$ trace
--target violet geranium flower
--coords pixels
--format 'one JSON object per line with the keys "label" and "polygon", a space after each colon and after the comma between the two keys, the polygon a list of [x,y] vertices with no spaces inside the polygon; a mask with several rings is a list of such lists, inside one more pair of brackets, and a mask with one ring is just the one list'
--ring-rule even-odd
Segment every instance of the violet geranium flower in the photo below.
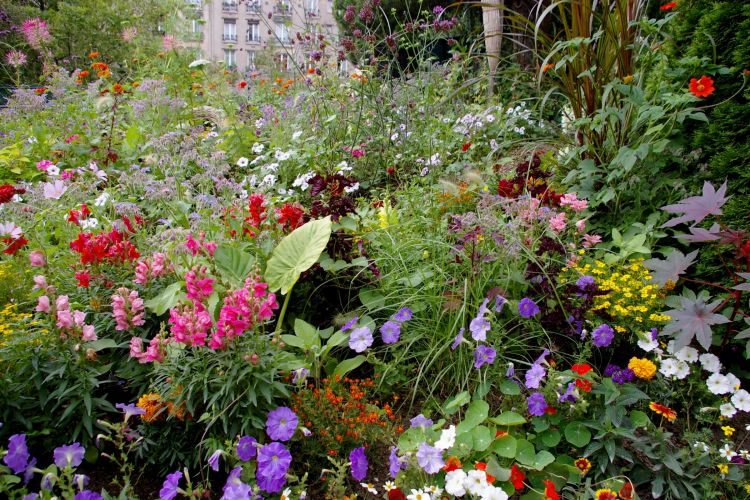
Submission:
{"label": "violet geranium flower", "polygon": [[403,307],[396,313],[392,316],[392,320],[401,323],[411,320],[413,316],[412,310],[407,307]]}
{"label": "violet geranium flower", "polygon": [[519,313],[522,317],[527,319],[536,316],[540,311],[538,306],[532,299],[524,298],[519,302],[518,307]]}
{"label": "violet geranium flower", "polygon": [[433,425],[433,421],[422,414],[420,414],[410,420],[410,428],[421,428],[425,429]]}
{"label": "violet geranium flower", "polygon": [[30,455],[26,443],[26,438],[25,434],[15,434],[9,438],[7,453],[3,459],[3,462],[12,470],[14,474],[19,474],[26,470]]}
{"label": "violet geranium flower", "polygon": [[482,316],[474,317],[470,323],[469,329],[471,333],[473,339],[479,341],[486,341],[486,334],[491,330],[491,325],[489,321]]}
{"label": "violet geranium flower", "polygon": [[349,459],[351,467],[351,473],[353,478],[358,481],[363,481],[367,474],[369,464],[363,447],[359,447],[354,449],[350,452]]}
{"label": "violet geranium flower", "polygon": [[496,351],[492,348],[488,346],[483,345],[479,345],[476,349],[474,353],[475,362],[474,367],[478,369],[485,364],[491,364],[494,362],[496,355]]}
{"label": "violet geranium flower", "polygon": [[352,330],[349,340],[349,345],[351,349],[358,353],[360,353],[364,351],[372,345],[373,339],[370,327],[364,326]]}
{"label": "violet geranium flower", "polygon": [[279,441],[288,441],[293,435],[298,424],[298,420],[297,416],[290,408],[281,406],[271,411],[268,415],[266,425],[266,432],[271,439]]}
{"label": "violet geranium flower", "polygon": [[406,469],[408,467],[408,463],[400,458],[397,453],[397,447],[392,446],[390,450],[389,459],[389,472],[392,478],[396,478],[400,470]]}
{"label": "violet geranium flower", "polygon": [[388,344],[392,344],[398,341],[400,337],[400,330],[401,326],[399,322],[393,321],[388,321],[380,327],[380,332],[382,337],[383,343]]}

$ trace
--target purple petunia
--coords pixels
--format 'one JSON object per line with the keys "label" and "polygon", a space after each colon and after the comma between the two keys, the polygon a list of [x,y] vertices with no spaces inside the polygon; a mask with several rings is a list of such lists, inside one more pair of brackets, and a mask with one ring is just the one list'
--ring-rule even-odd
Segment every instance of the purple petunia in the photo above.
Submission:
{"label": "purple petunia", "polygon": [[559,395],[558,400],[560,402],[575,403],[578,399],[575,393],[576,387],[574,382],[568,383],[566,391],[564,393]]}
{"label": "purple petunia", "polygon": [[350,334],[349,343],[349,347],[357,353],[361,353],[371,346],[373,342],[373,337],[370,328],[365,326],[354,329]]}
{"label": "purple petunia", "polygon": [[368,461],[366,456],[364,447],[359,447],[354,449],[350,453],[349,458],[351,469],[351,473],[353,478],[358,481],[363,481],[367,475],[368,467]]}
{"label": "purple petunia", "polygon": [[392,316],[392,320],[401,323],[411,320],[413,316],[412,310],[407,307],[403,307]]}
{"label": "purple petunia", "polygon": [[389,472],[392,478],[396,478],[400,470],[404,470],[408,467],[408,463],[400,458],[397,453],[397,448],[393,445],[390,450],[389,461]]}
{"label": "purple petunia", "polygon": [[222,500],[246,500],[252,498],[251,496],[252,490],[250,486],[242,482],[240,478],[242,471],[242,467],[236,467],[231,471],[223,488],[223,493]]}
{"label": "purple petunia", "polygon": [[303,384],[306,380],[309,374],[309,369],[303,367],[298,368],[292,371],[293,378],[292,379],[292,383],[295,384],[302,382]]}
{"label": "purple petunia", "polygon": [[380,332],[382,337],[383,343],[388,344],[392,344],[398,341],[400,337],[400,330],[401,326],[399,322],[393,321],[388,321],[380,327]]}
{"label": "purple petunia", "polygon": [[620,366],[613,364],[609,363],[605,368],[601,374],[605,377],[610,377],[614,374],[622,369]]}
{"label": "purple petunia", "polygon": [[237,454],[241,461],[248,461],[255,457],[257,453],[257,440],[250,436],[243,436],[239,441],[237,445]]}
{"label": "purple petunia", "polygon": [[522,317],[527,319],[535,316],[539,314],[540,310],[538,306],[532,299],[528,298],[524,298],[519,302],[518,307],[519,313]]}
{"label": "purple petunia", "polygon": [[342,332],[345,332],[353,328],[359,319],[359,317],[355,316],[346,323],[341,329]]}
{"label": "purple petunia", "polygon": [[498,294],[495,298],[495,302],[494,311],[498,313],[502,312],[504,306],[507,302],[507,300],[503,297],[499,295]]}
{"label": "purple petunia", "polygon": [[176,497],[178,492],[179,482],[183,475],[183,473],[178,470],[171,474],[167,475],[167,476],[159,493],[159,498],[162,500],[171,500]]}
{"label": "purple petunia", "polygon": [[612,342],[614,338],[614,330],[610,326],[606,324],[602,324],[595,329],[592,333],[592,343],[597,347],[608,347]]}
{"label": "purple petunia", "polygon": [[84,457],[85,449],[77,442],[56,448],[53,453],[54,461],[55,465],[60,468],[70,467],[74,468],[80,465]]}
{"label": "purple petunia", "polygon": [[451,346],[451,350],[454,350],[463,342],[464,338],[464,327],[461,327],[453,342]]}
{"label": "purple petunia", "polygon": [[420,414],[410,420],[410,428],[427,428],[433,426],[433,421],[422,414]]}
{"label": "purple petunia", "polygon": [[8,443],[8,448],[7,453],[3,459],[4,463],[16,474],[19,474],[27,469],[27,465],[30,457],[26,443],[26,438],[25,434],[15,434],[10,437]]}
{"label": "purple petunia", "polygon": [[527,398],[528,410],[531,415],[536,416],[543,416],[548,406],[543,394],[536,392],[532,394]]}
{"label": "purple petunia", "polygon": [[266,432],[271,439],[281,441],[288,441],[293,435],[298,424],[298,420],[297,416],[290,408],[281,406],[268,413],[266,427]]}
{"label": "purple petunia", "polygon": [[116,403],[116,408],[121,410],[125,414],[125,418],[126,422],[131,416],[136,416],[145,414],[145,409],[141,408],[137,406],[133,403],[128,404],[120,403]]}
{"label": "purple petunia", "polygon": [[442,450],[428,445],[426,442],[419,445],[416,455],[418,464],[423,470],[429,474],[436,474],[445,464],[442,455]]}
{"label": "purple petunia", "polygon": [[525,372],[525,384],[527,388],[535,389],[539,388],[541,381],[546,375],[546,370],[541,363],[535,363]]}
{"label": "purple petunia", "polygon": [[478,345],[474,353],[474,367],[478,369],[482,366],[486,364],[491,364],[494,362],[496,355],[496,351],[492,348],[488,346],[482,345]]}
{"label": "purple petunia", "polygon": [[221,450],[216,450],[208,459],[208,463],[211,469],[215,471],[219,471],[219,460],[224,451]]}
{"label": "purple petunia", "polygon": [[286,474],[291,464],[292,457],[288,450],[280,443],[273,442],[260,448],[258,452],[258,461],[256,477],[258,486],[264,491],[271,493],[278,493],[286,482]]}
{"label": "purple petunia", "polygon": [[73,500],[102,500],[103,498],[101,494],[91,491],[87,490],[83,490],[74,496]]}
{"label": "purple petunia", "polygon": [[490,322],[483,317],[479,316],[471,320],[469,328],[472,338],[477,341],[486,341],[486,334],[490,331],[491,327]]}

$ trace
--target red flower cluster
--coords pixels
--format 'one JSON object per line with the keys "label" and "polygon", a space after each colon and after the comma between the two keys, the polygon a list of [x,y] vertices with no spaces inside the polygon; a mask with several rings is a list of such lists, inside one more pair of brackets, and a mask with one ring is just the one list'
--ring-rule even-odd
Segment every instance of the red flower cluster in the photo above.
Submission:
{"label": "red flower cluster", "polygon": [[80,221],[88,217],[91,213],[86,204],[82,204],[80,210],[71,209],[68,214],[67,221],[80,226]]}
{"label": "red flower cluster", "polygon": [[9,184],[0,185],[0,204],[4,204],[10,202],[16,194],[22,194],[26,192],[25,189],[19,188]]}
{"label": "red flower cluster", "polygon": [[122,263],[128,261],[136,260],[140,255],[135,246],[125,239],[126,235],[116,229],[109,232],[103,232],[98,234],[88,233],[80,233],[77,239],[70,243],[70,248],[75,252],[80,254],[80,262],[83,264],[107,262],[112,263]]}
{"label": "red flower cluster", "polygon": [[[588,373],[592,370],[591,366],[587,364],[574,364],[571,368],[571,370],[581,376],[582,376]],[[590,392],[592,388],[592,382],[589,380],[581,378],[582,379],[576,379],[575,383],[578,388],[585,392]]]}
{"label": "red flower cluster", "polygon": [[3,254],[14,255],[29,242],[25,237],[21,236],[20,238],[14,239],[10,237],[3,237],[0,241],[4,242],[7,247],[3,250]]}
{"label": "red flower cluster", "polygon": [[526,477],[524,473],[518,468],[516,464],[513,464],[511,468],[511,475],[510,480],[516,491],[524,489],[524,481]]}
{"label": "red flower cluster", "polygon": [[710,77],[704,75],[698,79],[694,78],[691,79],[689,87],[690,92],[697,97],[704,98],[709,96],[715,91],[714,82]]}
{"label": "red flower cluster", "polygon": [[671,2],[669,2],[660,6],[660,10],[663,11],[667,11],[672,9],[676,7],[677,6],[677,2],[673,1]]}
{"label": "red flower cluster", "polygon": [[282,226],[285,231],[292,231],[303,225],[303,218],[305,214],[303,208],[298,204],[285,203],[281,208],[275,208],[277,222],[282,225]]}
{"label": "red flower cluster", "polygon": [[515,176],[511,179],[504,179],[499,181],[497,191],[500,196],[511,198],[516,198],[526,193],[540,200],[543,205],[554,206],[559,205],[561,196],[549,187],[546,179],[552,174],[541,169],[541,158],[536,154],[531,161],[522,163],[516,166],[515,171]]}

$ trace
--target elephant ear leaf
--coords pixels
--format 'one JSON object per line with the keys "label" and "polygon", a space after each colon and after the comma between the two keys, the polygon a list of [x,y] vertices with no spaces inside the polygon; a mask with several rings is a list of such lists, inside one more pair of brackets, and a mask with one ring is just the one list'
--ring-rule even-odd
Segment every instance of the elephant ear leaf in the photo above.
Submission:
{"label": "elephant ear leaf", "polygon": [[325,248],[330,238],[332,227],[330,216],[325,218],[311,221],[298,228],[284,238],[273,251],[271,257],[267,263],[265,277],[271,291],[281,290],[282,294],[286,295],[299,278],[301,274],[312,266],[318,259]]}

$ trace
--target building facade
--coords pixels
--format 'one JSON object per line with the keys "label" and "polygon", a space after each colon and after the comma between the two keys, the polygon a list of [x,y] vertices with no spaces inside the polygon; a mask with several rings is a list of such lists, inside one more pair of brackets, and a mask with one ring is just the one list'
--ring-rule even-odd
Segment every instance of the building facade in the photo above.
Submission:
{"label": "building facade", "polygon": [[243,72],[274,70],[285,72],[310,67],[314,58],[324,51],[335,62],[335,49],[338,39],[338,28],[333,13],[333,0],[187,0],[190,5],[188,19],[188,39],[191,45],[200,49],[200,57],[214,61],[224,61],[227,66]]}

